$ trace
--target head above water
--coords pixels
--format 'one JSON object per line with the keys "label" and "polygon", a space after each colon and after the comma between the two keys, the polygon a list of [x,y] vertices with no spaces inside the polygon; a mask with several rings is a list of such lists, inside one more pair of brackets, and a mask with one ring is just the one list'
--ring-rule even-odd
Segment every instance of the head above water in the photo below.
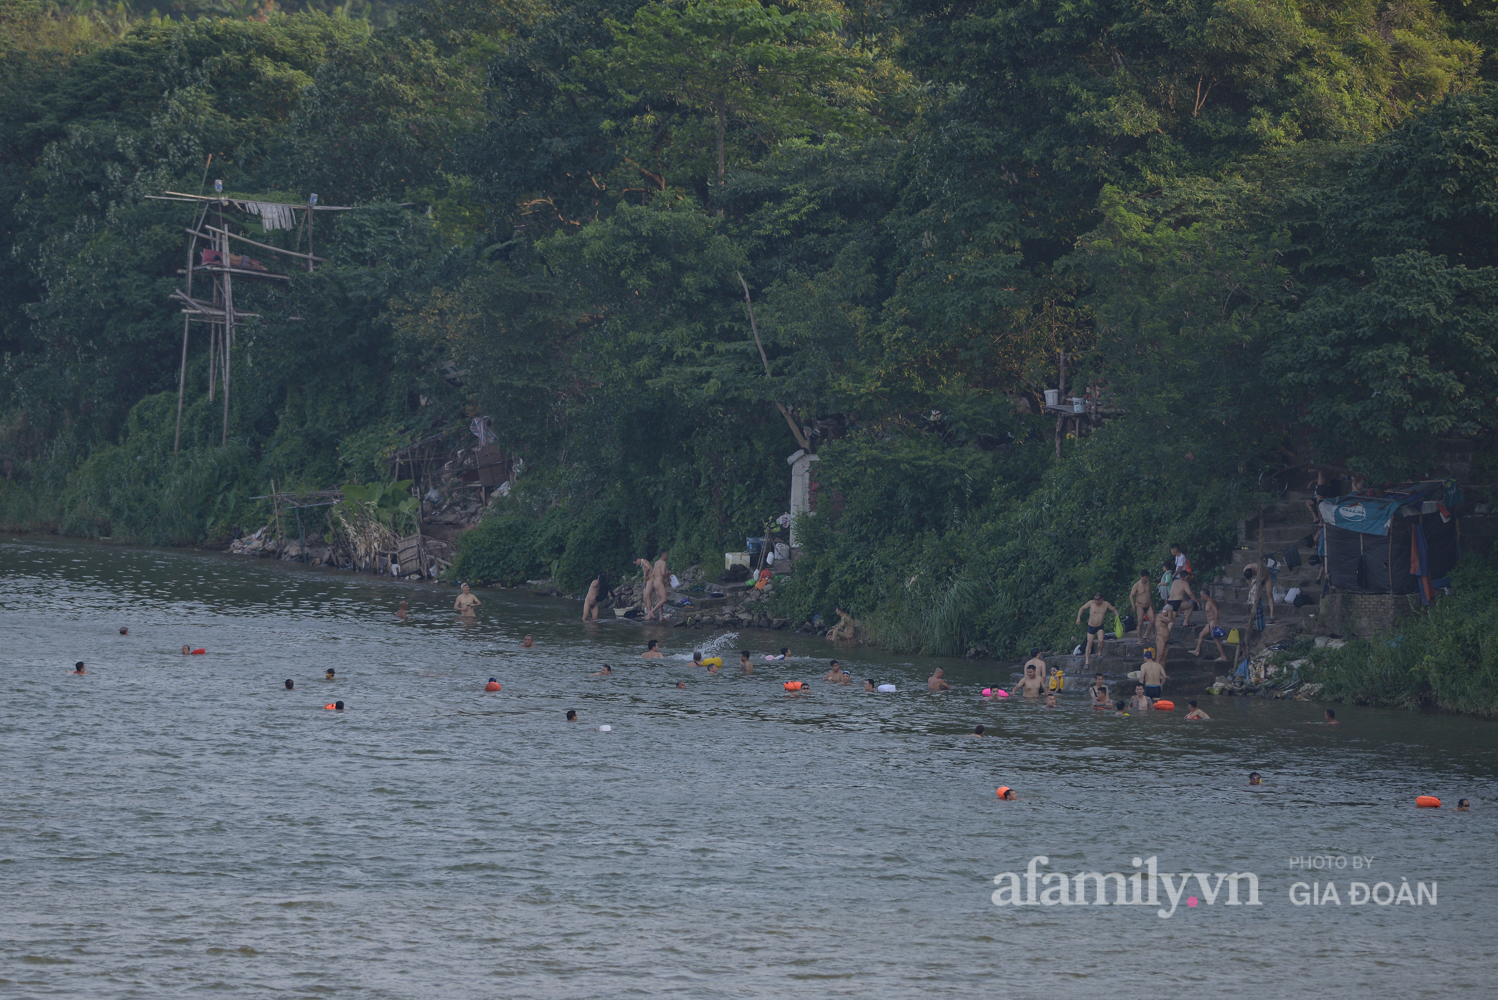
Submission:
{"label": "head above water", "polygon": [[1469,811],[1470,807],[1469,799],[1465,798],[1460,798],[1456,807],[1458,811]]}
{"label": "head above water", "polygon": [[1262,783],[1262,779],[1259,773],[1255,771],[1250,773],[1248,780],[1249,785],[1253,786],[1257,786]]}
{"label": "head above water", "polygon": [[330,667],[326,669],[325,674],[326,679],[333,679],[336,673],[335,669]]}
{"label": "head above water", "polygon": [[870,678],[866,678],[865,683],[865,691],[872,691],[876,690],[876,685],[874,679]]}
{"label": "head above water", "polygon": [[184,645],[181,650],[182,655],[188,655],[191,653],[191,649],[190,645]]}
{"label": "head above water", "polygon": [[676,682],[676,689],[685,689],[687,686],[685,680]]}
{"label": "head above water", "polygon": [[84,661],[77,661],[75,664],[75,672],[80,673],[84,673],[86,668]]}
{"label": "head above water", "polygon": [[1334,710],[1330,709],[1325,710],[1324,718],[1329,721],[1336,719],[1336,714]]}
{"label": "head above water", "polygon": [[1115,701],[1115,710],[1121,712],[1125,709],[1125,702],[1121,701]]}
{"label": "head above water", "polygon": [[602,664],[602,672],[606,674],[611,674],[612,670],[611,666],[607,664]]}
{"label": "head above water", "polygon": [[289,678],[284,680],[284,690],[294,690],[294,681]]}
{"label": "head above water", "polygon": [[340,711],[344,710],[344,702],[340,701],[335,701],[335,710]]}
{"label": "head above water", "polygon": [[693,652],[692,656],[693,662],[699,662],[702,660],[703,656],[702,652],[699,650]]}
{"label": "head above water", "polygon": [[789,647],[781,647],[779,652],[782,657],[789,655]]}
{"label": "head above water", "polygon": [[566,720],[570,722],[577,721],[577,712],[574,710],[568,710],[565,714]]}
{"label": "head above water", "polygon": [[975,726],[974,731],[974,735],[982,736],[985,732],[985,727],[980,724]]}
{"label": "head above water", "polygon": [[119,630],[119,634],[123,636],[129,635],[129,631],[127,627],[121,627]]}

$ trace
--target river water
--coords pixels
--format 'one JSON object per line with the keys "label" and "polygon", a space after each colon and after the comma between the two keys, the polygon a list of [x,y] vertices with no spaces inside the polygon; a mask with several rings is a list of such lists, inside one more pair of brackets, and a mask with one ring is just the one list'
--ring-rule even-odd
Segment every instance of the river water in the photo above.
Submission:
{"label": "river water", "polygon": [[[1058,708],[982,701],[980,687],[1008,678],[997,666],[896,656],[773,632],[725,636],[612,621],[583,625],[578,604],[486,589],[477,622],[460,623],[449,610],[456,592],[236,557],[23,538],[0,542],[0,680],[0,995],[84,997],[321,996],[384,998],[570,997],[1293,996],[1360,988],[1379,996],[1492,995],[1498,875],[1492,862],[1498,802],[1498,728],[1476,720],[1342,707],[1340,727],[1318,725],[1319,705],[1203,698],[1211,723],[1185,723],[1181,712],[1115,719],[1070,693]],[[1150,905],[994,905],[995,876],[1024,870],[1038,854],[1038,873],[1117,872],[1200,872],[1222,891]],[[684,662],[694,643],[754,650],[755,673],[710,676]],[[1352,881],[1390,896],[1407,881],[1435,888],[1436,902],[1351,905]],[[900,691],[886,696],[820,683],[827,656]],[[1260,905],[1229,906],[1218,874],[1255,874]],[[923,680],[940,661],[957,689],[928,695]],[[1291,893],[1322,893],[1333,882],[1338,903],[1295,905]],[[662,639],[668,659],[640,660],[646,637]],[[761,655],[789,641],[792,659],[768,664]],[[787,679],[812,680],[806,697],[786,697]],[[1427,792],[1445,801],[1440,811],[1412,807]],[[412,604],[406,625],[391,614],[401,598]],[[1018,801],[998,801],[999,784],[1018,789]]]}

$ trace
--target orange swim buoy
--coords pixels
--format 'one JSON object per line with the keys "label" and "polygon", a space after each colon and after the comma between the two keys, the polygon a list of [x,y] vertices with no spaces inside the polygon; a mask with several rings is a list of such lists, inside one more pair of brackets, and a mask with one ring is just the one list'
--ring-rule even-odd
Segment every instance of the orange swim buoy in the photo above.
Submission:
{"label": "orange swim buoy", "polygon": [[501,690],[501,685],[496,681],[491,680],[486,684],[485,691],[488,692],[496,692]]}
{"label": "orange swim buoy", "polygon": [[1162,699],[1154,702],[1152,708],[1159,710],[1169,711],[1174,710],[1175,706],[1173,702],[1169,700]]}
{"label": "orange swim buoy", "polygon": [[1009,786],[1000,786],[997,790],[997,796],[1002,800],[1007,800],[1013,798],[1015,794]]}
{"label": "orange swim buoy", "polygon": [[206,654],[206,648],[199,648],[191,651],[191,655],[201,655]]}
{"label": "orange swim buoy", "polygon": [[324,706],[326,710],[335,710],[336,707],[334,703],[329,703]]}
{"label": "orange swim buoy", "polygon": [[1417,797],[1415,801],[1417,808],[1441,808],[1441,803],[1439,797],[1425,795]]}
{"label": "orange swim buoy", "polygon": [[804,683],[800,681],[787,681],[783,686],[786,691],[800,691],[804,688]]}

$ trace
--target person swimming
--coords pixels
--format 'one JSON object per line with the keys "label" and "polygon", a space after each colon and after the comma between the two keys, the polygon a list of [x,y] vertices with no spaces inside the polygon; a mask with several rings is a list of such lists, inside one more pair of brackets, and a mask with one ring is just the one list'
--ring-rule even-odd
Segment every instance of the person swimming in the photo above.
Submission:
{"label": "person swimming", "polygon": [[330,667],[325,670],[325,680],[332,681],[336,679],[335,674],[335,669]]}
{"label": "person swimming", "polygon": [[662,658],[663,655],[658,648],[659,643],[658,640],[652,639],[647,642],[647,650],[640,656],[643,658]]}
{"label": "person swimming", "polygon": [[127,627],[121,627],[119,630],[119,634],[122,636],[129,636],[129,631]]}
{"label": "person swimming", "polygon": [[1199,708],[1196,699],[1189,699],[1188,702],[1190,709],[1184,718],[1189,721],[1204,720],[1210,720],[1210,716]]}
{"label": "person swimming", "polygon": [[825,682],[834,683],[839,681],[843,672],[840,667],[839,661],[833,658],[830,662],[829,668],[823,679]]}
{"label": "person swimming", "polygon": [[685,690],[687,686],[685,681],[681,680],[676,683],[676,688]]}
{"label": "person swimming", "polygon": [[1053,709],[1057,707],[1057,699],[1055,693],[1048,693],[1045,700],[1045,707]]}
{"label": "person swimming", "polygon": [[691,665],[695,667],[700,667],[704,666],[703,661],[703,653],[699,650],[693,652]]}
{"label": "person swimming", "polygon": [[1324,715],[1324,723],[1327,725],[1339,725],[1335,711],[1331,709],[1326,709]]}
{"label": "person swimming", "polygon": [[1468,798],[1460,798],[1456,807],[1456,811],[1465,812],[1470,812],[1470,804]]}
{"label": "person swimming", "polygon": [[764,659],[768,661],[782,661],[788,658],[789,651],[788,647],[782,647],[778,654],[765,654]]}
{"label": "person swimming", "polygon": [[533,648],[534,644],[533,639],[531,635],[526,635],[521,645],[522,648]]}
{"label": "person swimming", "polygon": [[340,700],[335,702],[335,711],[343,711],[345,706],[343,701]]}
{"label": "person swimming", "polygon": [[749,650],[741,650],[740,663],[742,673],[752,673],[754,668]]}
{"label": "person swimming", "polygon": [[1257,771],[1249,773],[1248,780],[1249,786],[1254,787],[1260,786],[1262,783],[1261,775]]}
{"label": "person swimming", "polygon": [[601,670],[593,673],[589,676],[607,676],[612,674],[611,666],[607,664],[603,664]]}
{"label": "person swimming", "polygon": [[1117,716],[1129,716],[1130,713],[1125,710],[1126,708],[1125,702],[1119,700],[1114,703],[1115,712],[1113,713]]}
{"label": "person swimming", "polygon": [[865,692],[876,692],[876,685],[874,679],[870,678],[866,678],[864,685]]}
{"label": "person swimming", "polygon": [[408,618],[408,602],[403,600],[399,604],[396,616],[399,620],[405,622]]}
{"label": "person swimming", "polygon": [[191,655],[191,649],[190,645],[184,645],[181,649],[182,655]]}
{"label": "person swimming", "polygon": [[574,722],[578,721],[578,713],[574,710],[567,710],[565,714],[566,721],[570,722]]}
{"label": "person swimming", "polygon": [[975,726],[974,731],[970,735],[974,737],[984,737],[985,733],[985,726],[980,724]]}
{"label": "person swimming", "polygon": [[292,679],[289,678],[284,680],[284,690],[294,690],[294,683]]}
{"label": "person swimming", "polygon": [[69,673],[77,675],[82,675],[86,673],[86,667],[84,661],[76,661],[74,670]]}

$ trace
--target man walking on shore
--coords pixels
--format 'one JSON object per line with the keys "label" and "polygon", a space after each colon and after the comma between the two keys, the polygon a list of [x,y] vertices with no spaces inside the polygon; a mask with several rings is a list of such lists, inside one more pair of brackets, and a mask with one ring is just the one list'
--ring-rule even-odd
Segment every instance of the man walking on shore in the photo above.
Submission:
{"label": "man walking on shore", "polygon": [[1148,570],[1141,570],[1138,579],[1130,591],[1129,599],[1136,621],[1136,630],[1138,638],[1142,641],[1145,636],[1146,628],[1152,623],[1153,601],[1149,579],[1150,575]]}
{"label": "man walking on shore", "polygon": [[1217,603],[1210,593],[1210,588],[1204,588],[1201,594],[1204,612],[1207,616],[1207,625],[1201,629],[1196,647],[1191,654],[1200,657],[1202,642],[1209,637],[1213,640],[1219,654],[1219,659],[1226,659],[1225,651],[1219,634],[1223,631],[1219,625],[1219,617],[1220,613]]}
{"label": "man walking on shore", "polygon": [[1095,593],[1093,599],[1080,607],[1077,614],[1077,624],[1081,624],[1083,611],[1088,613],[1087,634],[1087,644],[1084,654],[1084,669],[1090,665],[1090,657],[1095,640],[1100,654],[1102,649],[1103,629],[1106,613],[1111,610],[1118,615],[1117,609],[1104,599],[1102,593]]}

